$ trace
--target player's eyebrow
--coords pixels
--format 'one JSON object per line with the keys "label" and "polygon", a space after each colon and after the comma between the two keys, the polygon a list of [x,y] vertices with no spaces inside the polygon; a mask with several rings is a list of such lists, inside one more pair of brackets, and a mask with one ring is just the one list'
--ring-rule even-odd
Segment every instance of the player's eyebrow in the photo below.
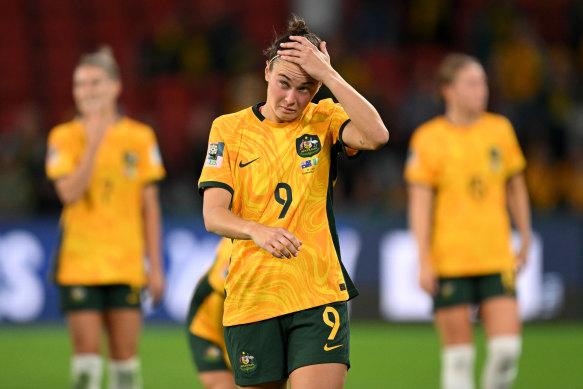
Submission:
{"label": "player's eyebrow", "polygon": [[[306,81],[301,84],[302,86],[307,85],[315,85],[315,82],[313,81]],[[289,81],[292,81],[292,79],[286,75],[282,73],[278,73],[278,76],[282,76],[283,77]]]}

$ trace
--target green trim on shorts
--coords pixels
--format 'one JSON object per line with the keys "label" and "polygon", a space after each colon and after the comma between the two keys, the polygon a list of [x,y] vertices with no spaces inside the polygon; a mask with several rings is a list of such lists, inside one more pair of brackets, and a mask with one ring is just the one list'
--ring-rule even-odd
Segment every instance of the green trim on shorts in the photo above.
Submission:
{"label": "green trim on shorts", "polygon": [[136,287],[125,284],[112,284],[110,285],[58,285],[61,311],[64,313],[73,311],[90,310],[103,312],[110,309],[127,308],[141,310],[141,287]]}
{"label": "green trim on shorts", "polygon": [[213,342],[195,335],[188,331],[188,337],[192,358],[198,372],[219,371],[231,371],[225,360],[225,356],[220,346]]}
{"label": "green trim on shorts", "polygon": [[254,323],[225,327],[225,339],[234,374],[236,384],[242,386],[257,385],[286,379],[295,369],[310,365],[326,363],[338,363],[350,366],[349,355],[350,325],[346,300],[284,315]]}
{"label": "green trim on shorts", "polygon": [[437,295],[433,297],[434,306],[434,310],[465,304],[480,304],[484,301],[490,298],[500,296],[516,297],[514,277],[512,273],[508,272],[499,273],[475,276],[463,277],[446,277],[438,279],[439,285],[439,290]]}

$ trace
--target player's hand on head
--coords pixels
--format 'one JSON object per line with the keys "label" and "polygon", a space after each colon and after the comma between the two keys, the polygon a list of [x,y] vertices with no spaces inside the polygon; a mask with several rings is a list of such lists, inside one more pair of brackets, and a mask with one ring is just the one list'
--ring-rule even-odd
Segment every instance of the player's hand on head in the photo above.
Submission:
{"label": "player's hand on head", "polygon": [[327,51],[326,42],[322,41],[319,48],[318,48],[303,36],[290,36],[291,42],[282,43],[279,51],[277,52],[281,59],[294,63],[302,67],[303,70],[316,80],[321,81],[329,74],[331,73],[332,69],[330,62],[330,57]]}
{"label": "player's hand on head", "polygon": [[164,276],[161,271],[151,271],[148,275],[147,285],[148,291],[153,300],[154,304],[157,304],[161,302],[164,296],[165,282]]}
{"label": "player's hand on head", "polygon": [[264,249],[277,258],[289,258],[296,257],[301,249],[302,242],[298,240],[296,236],[284,228],[278,227],[271,227],[260,224],[258,224],[253,231],[252,236],[253,241],[260,247]]}

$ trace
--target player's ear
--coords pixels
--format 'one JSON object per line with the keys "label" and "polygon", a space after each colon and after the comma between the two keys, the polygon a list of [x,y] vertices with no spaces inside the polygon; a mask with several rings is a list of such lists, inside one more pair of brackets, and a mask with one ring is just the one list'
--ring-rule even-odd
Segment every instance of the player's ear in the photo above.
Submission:
{"label": "player's ear", "polygon": [[265,74],[265,81],[269,82],[269,69],[270,65],[269,61],[266,61]]}

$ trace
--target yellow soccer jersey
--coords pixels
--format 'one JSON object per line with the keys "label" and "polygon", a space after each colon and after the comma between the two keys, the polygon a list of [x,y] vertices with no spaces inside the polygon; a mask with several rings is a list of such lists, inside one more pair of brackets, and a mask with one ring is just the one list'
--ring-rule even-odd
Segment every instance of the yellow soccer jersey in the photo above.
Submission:
{"label": "yellow soccer jersey", "polygon": [[[165,174],[154,133],[151,128],[128,118],[123,118],[108,130],[97,153],[87,190],[80,200],[63,208],[60,224],[62,235],[56,265],[56,281],[62,285],[81,284],[90,285],[124,283],[140,287],[145,282],[144,259],[144,240],[142,210],[142,190],[146,184],[162,179]],[[85,134],[81,121],[75,120],[55,127],[49,134],[46,166],[47,176],[53,180],[69,175],[75,170],[85,150]]]}
{"label": "yellow soccer jersey", "polygon": [[412,138],[404,176],[408,182],[428,185],[435,189],[434,208],[431,242],[431,254],[438,276],[453,277],[486,274],[510,269],[515,264],[510,245],[511,228],[506,203],[505,189],[508,178],[525,169],[525,161],[510,122],[502,116],[486,113],[473,126],[461,127],[450,124],[444,117],[435,118],[418,128]]}
{"label": "yellow soccer jersey", "polygon": [[204,339],[206,339],[218,345],[222,350],[226,360],[228,361],[226,349],[222,322],[223,314],[223,306],[225,297],[224,290],[224,285],[229,265],[231,254],[232,244],[230,239],[223,238],[219,244],[215,261],[213,265],[205,277],[208,281],[208,284],[200,282],[195,291],[195,297],[201,297],[202,301],[198,307],[189,327],[191,333]]}
{"label": "yellow soccer jersey", "polygon": [[227,326],[255,322],[332,302],[343,301],[356,296],[357,292],[341,262],[332,205],[332,191],[336,176],[337,155],[341,153],[353,156],[358,151],[345,148],[341,140],[341,134],[349,119],[343,108],[328,98],[316,104],[310,103],[299,120],[289,123],[277,123],[267,120],[260,112],[260,104],[236,113],[219,117],[213,123],[210,135],[208,152],[199,183],[199,191],[212,187],[224,188],[232,194],[232,212],[243,218],[269,226],[286,228],[304,243],[297,257],[290,259],[277,259],[250,240],[235,240],[226,285],[226,297],[223,324]]}

